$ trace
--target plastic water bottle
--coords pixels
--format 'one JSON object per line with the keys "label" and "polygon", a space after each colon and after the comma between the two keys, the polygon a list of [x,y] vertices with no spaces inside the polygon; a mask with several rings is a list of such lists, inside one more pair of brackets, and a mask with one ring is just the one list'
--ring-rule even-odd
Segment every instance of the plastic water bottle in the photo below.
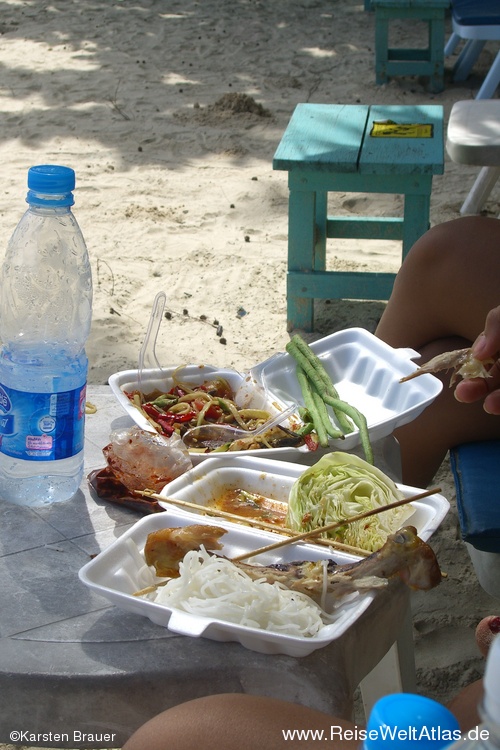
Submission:
{"label": "plastic water bottle", "polygon": [[84,348],[90,330],[92,311],[92,277],[87,249],[80,229],[71,209],[74,202],[75,172],[68,167],[45,165],[31,168],[28,173],[28,208],[9,241],[0,281],[0,499],[20,505],[41,506],[69,499],[75,494],[81,482],[83,471],[85,399],[88,362]]}
{"label": "plastic water bottle", "polygon": [[366,729],[366,736],[362,750],[432,750],[446,748],[461,737],[459,724],[455,716],[446,708],[434,700],[416,694],[406,693],[398,693],[385,696],[377,701],[373,706]]}

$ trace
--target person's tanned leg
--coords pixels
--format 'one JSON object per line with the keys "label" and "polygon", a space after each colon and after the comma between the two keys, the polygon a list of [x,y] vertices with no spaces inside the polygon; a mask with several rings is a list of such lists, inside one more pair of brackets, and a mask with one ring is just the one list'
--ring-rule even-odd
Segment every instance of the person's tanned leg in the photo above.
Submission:
{"label": "person's tanned leg", "polygon": [[[435,226],[416,242],[399,271],[390,300],[377,328],[376,335],[395,348],[413,348],[422,354],[421,364],[439,353],[470,346],[483,329],[488,311],[500,304],[500,220],[481,217],[465,217]],[[500,439],[500,419],[485,413],[482,403],[462,404],[455,399],[454,390],[449,388],[449,375],[441,373],[445,385],[440,396],[415,420],[395,432],[401,446],[404,483],[423,488],[430,483],[451,446],[470,441]]]}
{"label": "person's tanned leg", "polygon": [[[145,724],[122,746],[124,750],[213,750],[317,750],[319,745],[334,750],[358,750],[360,743],[346,737],[346,731],[355,732],[355,726],[347,721],[335,719],[323,713],[303,706],[274,699],[243,694],[224,694],[200,698],[169,709]],[[293,730],[323,732],[323,740],[317,734],[309,739],[299,737],[287,739],[283,733]]]}

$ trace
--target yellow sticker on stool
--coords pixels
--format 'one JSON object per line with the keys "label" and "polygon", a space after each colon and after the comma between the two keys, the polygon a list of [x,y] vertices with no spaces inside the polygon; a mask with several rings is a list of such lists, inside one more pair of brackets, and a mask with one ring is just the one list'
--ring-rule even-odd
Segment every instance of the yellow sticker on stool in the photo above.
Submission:
{"label": "yellow sticker on stool", "polygon": [[411,124],[397,123],[388,119],[387,121],[374,121],[370,135],[373,137],[389,137],[412,138],[433,138],[433,124]]}

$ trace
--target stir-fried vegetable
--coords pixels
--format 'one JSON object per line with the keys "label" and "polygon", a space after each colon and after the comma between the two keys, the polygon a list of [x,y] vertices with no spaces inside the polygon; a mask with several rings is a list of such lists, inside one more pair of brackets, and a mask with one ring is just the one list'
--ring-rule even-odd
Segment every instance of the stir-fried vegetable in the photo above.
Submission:
{"label": "stir-fried vegetable", "polygon": [[268,421],[271,415],[266,409],[240,408],[234,401],[235,396],[228,382],[220,376],[199,385],[181,381],[177,375],[179,368],[173,374],[173,387],[167,392],[156,391],[146,395],[137,390],[125,393],[135,407],[140,410],[157,432],[169,437],[175,433],[181,437],[191,428],[203,425],[228,425],[248,431],[249,435],[229,442],[222,441],[208,437],[198,440],[193,436],[189,443],[189,448],[197,451],[208,452],[234,450],[248,450],[258,448],[268,448],[303,444],[304,440],[298,432],[277,426],[254,437],[251,433]]}
{"label": "stir-fried vegetable", "polygon": [[266,410],[256,409],[239,409],[234,402],[234,394],[226,380],[221,377],[198,385],[178,382],[167,392],[155,392],[145,395],[137,391],[125,393],[133,404],[144,413],[159,433],[170,436],[174,431],[182,433],[188,429],[203,424],[228,424],[250,430],[255,429],[269,419],[270,415]]}

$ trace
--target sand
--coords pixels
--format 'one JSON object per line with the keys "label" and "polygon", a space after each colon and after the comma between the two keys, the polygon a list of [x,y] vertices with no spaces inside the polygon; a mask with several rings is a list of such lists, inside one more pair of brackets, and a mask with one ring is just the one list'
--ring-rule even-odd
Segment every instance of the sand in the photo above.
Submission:
{"label": "sand", "polygon": [[[2,4],[0,58],[2,77],[0,157],[3,164],[0,221],[0,248],[4,248],[24,208],[27,168],[36,163],[62,163],[73,167],[78,173],[75,212],[88,244],[94,276],[94,319],[89,343],[90,383],[105,383],[112,372],[135,366],[155,294],[165,290],[170,319],[163,322],[157,353],[163,365],[202,361],[243,370],[282,349],[289,337],[286,327],[287,175],[272,170],[272,157],[294,108],[299,102],[442,104],[447,118],[454,101],[473,98],[497,49],[487,45],[471,77],[463,85],[451,82],[452,59],[446,61],[446,88],[441,94],[429,94],[424,80],[403,77],[377,87],[374,74],[374,19],[359,0],[168,0],[86,0],[43,3],[7,0]],[[449,579],[435,592],[415,597],[415,628],[418,689],[443,700],[480,673],[483,666],[473,643],[473,629],[480,617],[494,611],[497,603],[480,590],[459,533],[454,509],[432,541]],[[400,243],[342,241],[329,251],[329,269],[398,270]],[[430,223],[435,224],[456,217],[478,170],[453,163],[447,158],[445,174],[434,179]],[[316,329],[308,340],[357,324],[373,331],[384,305],[377,302],[320,302]],[[335,194],[335,211],[346,215],[391,213],[401,208],[401,197],[355,194]],[[422,45],[427,31],[423,25],[398,23],[394,30],[402,46]],[[437,479],[454,506],[454,489],[446,463]],[[499,207],[493,193],[486,212],[496,215]]]}

